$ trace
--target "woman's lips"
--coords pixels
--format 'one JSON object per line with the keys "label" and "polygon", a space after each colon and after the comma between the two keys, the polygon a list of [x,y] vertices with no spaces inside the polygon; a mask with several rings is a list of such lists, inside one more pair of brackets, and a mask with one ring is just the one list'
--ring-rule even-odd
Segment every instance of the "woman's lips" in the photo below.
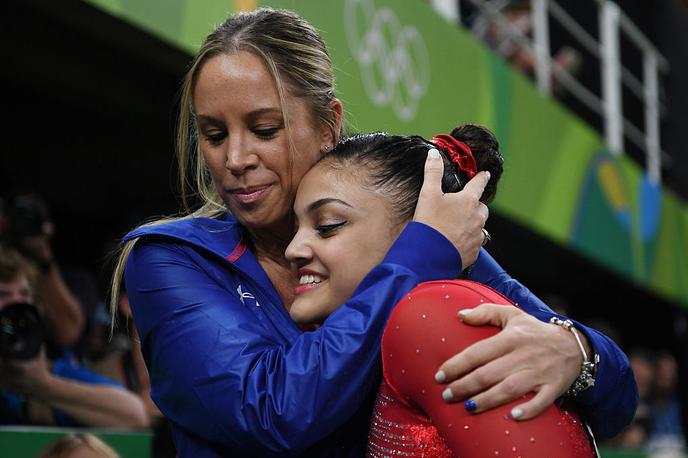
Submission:
{"label": "woman's lips", "polygon": [[230,191],[233,198],[243,205],[248,205],[253,204],[262,199],[269,192],[270,186],[267,185],[263,186],[235,189]]}
{"label": "woman's lips", "polygon": [[323,283],[311,283],[309,284],[300,285],[296,287],[295,286],[294,292],[296,296],[298,296],[302,294],[304,294],[320,286]]}
{"label": "woman's lips", "polygon": [[294,292],[296,296],[306,293],[320,286],[322,282],[326,280],[325,276],[313,270],[305,268],[298,269],[299,281],[299,286],[295,287]]}

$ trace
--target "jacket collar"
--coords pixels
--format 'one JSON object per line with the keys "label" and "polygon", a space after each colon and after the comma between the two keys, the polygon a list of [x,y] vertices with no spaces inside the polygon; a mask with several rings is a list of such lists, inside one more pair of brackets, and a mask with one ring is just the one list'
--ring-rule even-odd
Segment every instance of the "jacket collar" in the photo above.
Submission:
{"label": "jacket collar", "polygon": [[246,246],[242,237],[243,233],[242,227],[233,215],[227,213],[217,218],[198,217],[194,218],[185,218],[151,226],[141,226],[128,233],[123,240],[126,242],[140,237],[159,236],[175,239],[200,247],[232,262],[236,261],[246,252]]}

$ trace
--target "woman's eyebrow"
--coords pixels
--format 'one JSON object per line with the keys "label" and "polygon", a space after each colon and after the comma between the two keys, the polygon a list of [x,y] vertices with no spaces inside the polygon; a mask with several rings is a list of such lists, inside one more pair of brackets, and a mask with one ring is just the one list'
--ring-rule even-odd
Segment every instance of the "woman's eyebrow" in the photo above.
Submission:
{"label": "woman's eyebrow", "polygon": [[282,112],[280,108],[278,107],[267,107],[258,109],[252,111],[247,114],[247,118],[249,118],[253,119],[266,114],[273,114],[280,115],[281,117]]}
{"label": "woman's eyebrow", "polygon": [[202,122],[213,125],[219,125],[223,124],[222,121],[212,116],[203,114],[195,114],[195,118],[197,122]]}
{"label": "woman's eyebrow", "polygon": [[350,204],[340,199],[334,198],[323,198],[315,201],[310,204],[306,209],[307,213],[311,213],[323,206],[327,204],[333,203],[337,203],[348,207],[353,208]]}
{"label": "woman's eyebrow", "polygon": [[[266,114],[272,114],[281,115],[281,109],[277,107],[266,107],[264,108],[256,109],[246,114],[246,117],[250,119],[254,119]],[[203,114],[199,113],[195,113],[194,116],[197,121],[202,121],[213,124],[221,124],[223,121],[211,115]]]}

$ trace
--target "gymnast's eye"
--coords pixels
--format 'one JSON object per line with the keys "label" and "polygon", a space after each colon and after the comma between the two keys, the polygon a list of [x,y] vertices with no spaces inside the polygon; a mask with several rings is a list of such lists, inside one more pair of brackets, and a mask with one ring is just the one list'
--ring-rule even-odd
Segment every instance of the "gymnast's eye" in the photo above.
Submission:
{"label": "gymnast's eye", "polygon": [[332,224],[320,225],[316,226],[316,230],[321,237],[328,237],[332,235],[341,227],[345,225],[348,221],[343,221],[341,222]]}

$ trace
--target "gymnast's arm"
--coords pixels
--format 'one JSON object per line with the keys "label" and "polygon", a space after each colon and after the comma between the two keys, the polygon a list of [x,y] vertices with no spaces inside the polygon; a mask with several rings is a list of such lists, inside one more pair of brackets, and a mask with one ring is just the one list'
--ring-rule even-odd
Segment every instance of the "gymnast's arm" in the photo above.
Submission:
{"label": "gymnast's arm", "polygon": [[[515,453],[524,456],[556,456],[560,458],[581,458],[594,456],[586,430],[575,411],[567,411],[556,405],[551,405],[535,419],[518,422],[511,418],[510,412],[513,407],[524,400],[519,399],[479,414],[472,414],[462,406],[444,402],[441,395],[444,386],[436,383],[433,376],[438,363],[450,357],[454,352],[498,333],[500,328],[492,326],[469,326],[456,320],[457,312],[462,309],[474,307],[483,302],[490,302],[513,308],[503,297],[486,287],[473,282],[430,282],[415,289],[393,310],[383,337],[382,348],[383,366],[385,382],[396,395],[397,401],[408,409],[421,411],[429,417],[446,443],[457,456],[510,456]],[[531,399],[534,394],[530,393],[525,396]]]}

